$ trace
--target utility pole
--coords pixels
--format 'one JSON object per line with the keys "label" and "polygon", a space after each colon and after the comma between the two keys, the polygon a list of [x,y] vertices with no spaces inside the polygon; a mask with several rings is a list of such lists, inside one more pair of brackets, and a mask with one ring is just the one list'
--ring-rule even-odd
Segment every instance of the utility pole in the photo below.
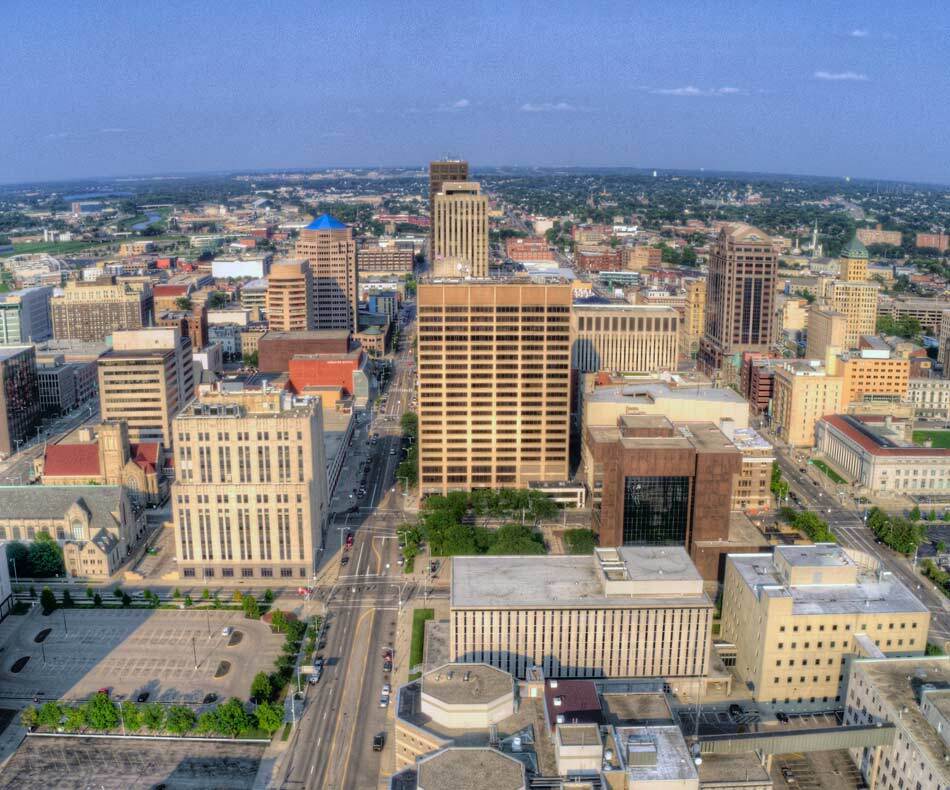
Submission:
{"label": "utility pole", "polygon": [[196,647],[195,638],[193,634],[192,639],[193,650],[194,656],[194,660],[195,670],[199,669],[198,668],[198,661]]}

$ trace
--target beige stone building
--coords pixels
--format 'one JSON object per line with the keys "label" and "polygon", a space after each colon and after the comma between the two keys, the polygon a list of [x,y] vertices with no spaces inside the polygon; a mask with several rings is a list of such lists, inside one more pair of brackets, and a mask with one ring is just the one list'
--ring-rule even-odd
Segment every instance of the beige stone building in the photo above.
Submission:
{"label": "beige stone building", "polygon": [[939,326],[939,331],[938,360],[942,365],[944,369],[944,378],[950,377],[950,343],[950,309],[942,311]]}
{"label": "beige stone building", "polygon": [[719,370],[724,358],[745,351],[768,352],[774,339],[774,323],[777,259],[774,242],[767,234],[749,225],[726,225],[710,249],[704,331],[697,359],[700,369],[708,373]]}
{"label": "beige stone building", "polygon": [[127,423],[129,440],[134,443],[160,442],[167,447],[171,444],[171,422],[176,413],[193,397],[195,389],[191,341],[174,328],[153,328],[132,331],[116,332],[113,336],[113,349],[98,359],[100,411],[103,420],[122,420]]}
{"label": "beige stone building", "polygon": [[626,547],[596,550],[592,556],[454,557],[451,577],[449,655],[453,661],[486,663],[523,679],[532,666],[540,667],[546,677],[660,677],[697,683],[708,674],[712,605],[703,591],[703,581],[683,547]]}
{"label": "beige stone building", "polygon": [[826,307],[822,308],[813,307],[809,312],[807,324],[807,335],[805,359],[825,359],[829,349],[835,349],[842,351],[849,349],[847,331],[848,322],[845,314]]}
{"label": "beige stone building", "polygon": [[480,192],[480,183],[467,181],[446,181],[433,199],[432,234],[433,241],[432,272],[437,277],[461,277],[484,278],[488,276],[488,197]]}
{"label": "beige stone building", "polygon": [[872,557],[831,544],[777,546],[771,554],[728,555],[723,589],[721,638],[736,646],[735,675],[750,687],[754,700],[787,708],[838,706],[844,698],[850,659],[857,654],[921,655],[925,650],[931,613],[892,574],[879,567]]}
{"label": "beige stone building", "polygon": [[100,341],[117,330],[137,329],[148,325],[152,315],[152,296],[149,284],[141,282],[115,282],[115,278],[105,278],[92,282],[68,282],[64,288],[62,294],[53,296],[51,300],[53,335],[56,339],[71,339],[89,342]]}
{"label": "beige stone building", "polygon": [[688,282],[685,286],[686,300],[679,338],[679,353],[682,358],[687,359],[695,358],[698,352],[700,340],[703,334],[705,319],[706,285],[706,279],[697,279]]}
{"label": "beige stone building", "polygon": [[770,510],[772,506],[772,495],[770,490],[772,466],[775,459],[774,447],[752,428],[724,430],[725,435],[730,438],[742,455],[742,463],[740,473],[733,478],[732,510],[754,513],[760,513]]}
{"label": "beige stone building", "polygon": [[893,726],[897,731],[890,745],[849,750],[864,780],[872,790],[945,790],[950,784],[950,762],[947,758],[950,744],[950,656],[906,658],[863,658],[853,661],[842,723],[847,726]]}
{"label": "beige stone building", "polygon": [[679,318],[675,310],[668,307],[652,307],[622,304],[607,304],[573,305],[571,317],[573,340],[572,363],[573,369],[585,372],[609,371],[622,372],[652,373],[676,370]]}
{"label": "beige stone building", "polygon": [[316,328],[316,313],[314,305],[313,282],[312,270],[306,262],[295,261],[277,263],[272,266],[268,278],[265,305],[269,329],[273,331],[291,332],[296,331],[308,331]]}
{"label": "beige stone building", "polygon": [[108,579],[125,560],[133,547],[145,534],[147,528],[144,510],[131,505],[123,487],[94,485],[72,486],[45,486],[0,486],[0,540],[33,541],[40,532],[45,532],[63,548],[65,566],[68,575],[83,578]]}
{"label": "beige stone building", "polygon": [[248,390],[239,392],[212,392],[191,403],[174,421],[176,479],[172,489],[177,559],[181,577],[224,580],[259,579],[297,585],[313,577],[316,552],[323,544],[329,505],[322,411],[319,397],[298,403],[286,392]]}
{"label": "beige stone building", "polygon": [[834,375],[834,362],[830,370],[818,360],[788,360],[776,367],[774,380],[772,428],[782,441],[792,446],[809,447],[814,446],[816,422],[825,415],[837,412],[841,403],[843,388],[842,377]]}
{"label": "beige stone building", "polygon": [[313,277],[315,320],[315,329],[332,329],[347,328],[355,332],[358,328],[358,297],[359,293],[356,242],[351,228],[330,215],[324,214],[302,229],[295,245],[294,255],[298,261],[308,261]]}
{"label": "beige stone building", "polygon": [[627,270],[640,271],[649,267],[660,267],[662,264],[662,250],[658,247],[654,247],[643,245],[636,245],[632,247],[625,247],[623,250],[623,268]]}
{"label": "beige stone building", "polygon": [[825,301],[832,310],[843,314],[846,318],[845,348],[857,347],[860,336],[874,333],[876,328],[878,293],[878,284],[870,282],[834,280],[827,285]]}
{"label": "beige stone building", "polygon": [[568,479],[568,436],[570,401],[570,316],[572,295],[570,285],[445,283],[421,284],[418,291],[419,439],[420,489],[422,494],[486,487],[525,487],[531,481],[555,481]]}

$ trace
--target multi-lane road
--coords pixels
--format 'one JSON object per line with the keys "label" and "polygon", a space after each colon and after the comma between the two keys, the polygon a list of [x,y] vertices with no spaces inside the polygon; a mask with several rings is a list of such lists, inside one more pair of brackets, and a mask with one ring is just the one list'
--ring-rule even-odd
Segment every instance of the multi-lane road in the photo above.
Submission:
{"label": "multi-lane road", "polygon": [[818,470],[806,465],[794,451],[777,448],[776,456],[784,476],[802,505],[818,514],[825,520],[843,546],[860,550],[876,558],[916,595],[920,601],[930,609],[932,615],[930,630],[931,641],[941,644],[950,639],[950,608],[944,595],[912,568],[911,562],[877,542],[874,533],[865,525],[863,509],[854,509],[847,506],[848,499],[842,502],[834,488]]}
{"label": "multi-lane road", "polygon": [[[342,790],[377,786],[381,754],[372,750],[373,736],[385,731],[387,707],[380,705],[383,683],[393,683],[393,675],[383,671],[383,648],[394,645],[399,609],[414,595],[415,586],[407,581],[396,561],[398,554],[396,531],[405,516],[406,498],[395,474],[402,457],[400,417],[405,412],[413,390],[412,359],[412,324],[406,327],[393,367],[386,406],[373,418],[369,432],[379,434],[376,445],[369,445],[366,497],[359,512],[337,520],[345,529],[330,528],[324,562],[338,564],[338,574],[329,588],[322,590],[327,621],[326,644],[321,652],[327,665],[320,682],[308,687],[303,713],[287,753],[271,785],[286,788],[322,788]],[[346,529],[353,531],[353,547],[345,549]],[[407,657],[396,656],[397,664]]]}

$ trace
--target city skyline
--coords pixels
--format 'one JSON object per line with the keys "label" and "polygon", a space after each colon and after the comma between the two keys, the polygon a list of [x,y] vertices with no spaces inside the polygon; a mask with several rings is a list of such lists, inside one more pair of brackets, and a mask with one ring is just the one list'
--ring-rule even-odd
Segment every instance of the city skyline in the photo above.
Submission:
{"label": "city skyline", "polygon": [[[410,23],[385,8],[320,9],[317,19],[307,4],[287,4],[280,17],[240,2],[226,15],[173,2],[147,10],[107,4],[90,9],[13,3],[0,42],[0,69],[7,82],[9,147],[0,167],[0,183],[157,173],[422,164],[435,152],[464,155],[481,166],[629,167],[799,174],[950,183],[946,141],[930,132],[949,121],[941,76],[948,65],[934,4],[916,3],[896,11],[883,3],[816,9],[798,5],[755,14],[739,3],[726,9],[693,2],[669,10],[647,2],[631,9],[602,2],[581,13],[566,6],[468,9],[422,4]],[[374,49],[352,45],[357,40],[375,41]]]}

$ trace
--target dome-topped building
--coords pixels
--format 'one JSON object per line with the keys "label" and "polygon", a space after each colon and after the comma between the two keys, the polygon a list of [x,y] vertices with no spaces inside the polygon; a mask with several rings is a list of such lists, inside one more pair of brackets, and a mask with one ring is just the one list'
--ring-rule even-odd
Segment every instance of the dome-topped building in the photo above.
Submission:
{"label": "dome-topped building", "polygon": [[869,254],[865,245],[855,235],[842,250],[839,257],[839,279],[850,282],[859,281],[866,281],[868,277],[868,266]]}

